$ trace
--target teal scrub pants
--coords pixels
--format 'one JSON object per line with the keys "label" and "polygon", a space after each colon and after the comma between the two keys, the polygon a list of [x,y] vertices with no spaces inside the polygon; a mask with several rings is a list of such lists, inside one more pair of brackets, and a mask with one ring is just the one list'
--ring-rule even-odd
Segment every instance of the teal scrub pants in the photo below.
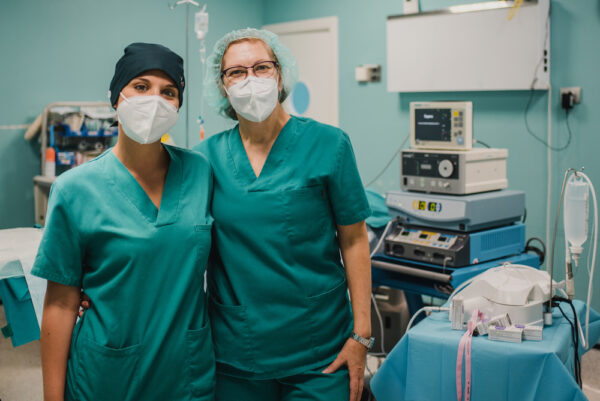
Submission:
{"label": "teal scrub pants", "polygon": [[248,378],[239,378],[218,373],[216,377],[216,391],[215,401],[339,401],[347,401],[349,397],[349,377],[347,369],[340,368],[337,372],[329,374],[320,373],[327,367],[326,366],[302,374],[276,379],[260,380]]}

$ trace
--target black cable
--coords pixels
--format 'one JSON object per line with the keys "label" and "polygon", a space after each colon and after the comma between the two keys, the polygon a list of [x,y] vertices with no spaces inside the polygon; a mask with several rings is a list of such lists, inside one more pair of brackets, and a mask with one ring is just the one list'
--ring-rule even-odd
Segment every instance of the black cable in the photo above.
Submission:
{"label": "black cable", "polygon": [[447,284],[434,283],[433,288],[437,291],[443,294],[450,295],[454,290],[454,289],[451,285]]}
{"label": "black cable", "polygon": [[[542,239],[538,237],[532,237],[527,240],[527,241],[525,245],[525,251],[530,251],[534,252],[539,255],[540,261],[540,266],[544,262],[546,254],[546,246]],[[536,247],[530,246],[530,243],[535,240],[539,242],[542,247],[541,251],[540,249]]]}
{"label": "black cable", "polygon": [[564,298],[555,296],[553,299],[555,301],[568,303],[571,308],[574,318],[574,323],[569,319],[558,303],[555,304],[565,319],[569,324],[571,328],[571,333],[572,341],[574,345],[574,375],[577,382],[580,388],[582,387],[581,370],[581,362],[579,356],[579,338],[578,323],[578,319],[576,311],[574,306],[571,300]]}
{"label": "black cable", "polygon": [[579,327],[578,318],[575,308],[571,300],[568,300],[568,303],[571,308],[574,318],[575,333],[576,341],[576,346],[575,344],[576,350],[575,355],[577,360],[578,368],[579,382],[582,386],[581,369],[581,360],[579,354],[579,331],[576,329]]}
{"label": "black cable", "polygon": [[524,208],[524,212],[522,220],[522,223],[525,223],[527,218],[527,210],[528,209]]}
{"label": "black cable", "polygon": [[556,304],[556,305],[561,313],[565,319],[569,324],[571,328],[571,339],[575,349],[574,352],[575,352],[574,369],[574,376],[576,381],[580,388],[581,388],[578,371],[578,363],[577,350],[575,344],[576,341],[574,332],[576,329],[570,319],[569,320],[565,313],[561,308],[560,304]]}
{"label": "black cable", "polygon": [[577,328],[566,315],[559,304],[555,304],[565,319],[569,324],[571,328],[571,339],[574,345],[574,352],[575,356],[574,361],[574,373],[575,379],[580,388],[582,387],[580,375],[580,364],[578,356],[578,339],[576,338],[576,334]]}
{"label": "black cable", "polygon": [[479,140],[475,140],[475,142],[481,144],[487,148],[492,148],[489,145],[484,142]]}
{"label": "black cable", "polygon": [[569,109],[566,109],[565,112],[565,116],[567,131],[568,129],[569,138],[568,142],[566,146],[569,146],[572,136],[572,132],[570,127],[569,118]]}
{"label": "black cable", "polygon": [[568,132],[569,134],[567,142],[564,146],[559,147],[549,146],[547,142],[536,135],[531,129],[528,122],[528,112],[533,98],[534,90],[533,85],[534,87],[535,79],[530,90],[530,96],[524,111],[524,120],[527,132],[532,136],[538,141],[543,144],[548,148],[554,151],[561,151],[567,149],[571,142],[572,136],[569,124],[568,117],[569,113],[566,109],[566,116]]}

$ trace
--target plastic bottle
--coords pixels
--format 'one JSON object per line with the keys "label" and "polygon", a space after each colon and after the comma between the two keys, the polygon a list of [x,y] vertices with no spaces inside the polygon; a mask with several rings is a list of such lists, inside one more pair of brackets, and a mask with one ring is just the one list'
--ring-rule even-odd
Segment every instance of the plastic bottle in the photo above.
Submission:
{"label": "plastic bottle", "polygon": [[49,177],[55,177],[56,171],[56,156],[55,149],[51,147],[46,148],[45,161],[44,176]]}
{"label": "plastic bottle", "polygon": [[206,6],[205,4],[201,11],[197,12],[195,15],[195,22],[194,29],[198,39],[200,40],[204,40],[208,31],[209,17],[208,13],[206,11]]}
{"label": "plastic bottle", "polygon": [[565,198],[564,225],[566,238],[570,245],[570,249],[576,266],[577,266],[579,257],[582,251],[582,246],[587,239],[588,233],[589,201],[589,186],[587,182],[581,179],[573,178],[567,184]]}

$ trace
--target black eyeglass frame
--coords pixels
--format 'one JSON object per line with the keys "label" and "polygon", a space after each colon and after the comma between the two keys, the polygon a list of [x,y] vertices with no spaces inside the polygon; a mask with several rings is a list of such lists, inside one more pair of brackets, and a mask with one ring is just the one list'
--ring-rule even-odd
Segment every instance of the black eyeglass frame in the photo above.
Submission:
{"label": "black eyeglass frame", "polygon": [[254,69],[257,65],[265,63],[272,63],[275,68],[278,70],[280,66],[278,62],[274,60],[263,60],[256,63],[251,66],[244,66],[240,65],[232,66],[226,69],[222,70],[220,76],[222,81],[223,81],[227,72],[228,71],[232,69],[239,68],[245,68],[246,70],[246,77],[248,72],[248,69]]}

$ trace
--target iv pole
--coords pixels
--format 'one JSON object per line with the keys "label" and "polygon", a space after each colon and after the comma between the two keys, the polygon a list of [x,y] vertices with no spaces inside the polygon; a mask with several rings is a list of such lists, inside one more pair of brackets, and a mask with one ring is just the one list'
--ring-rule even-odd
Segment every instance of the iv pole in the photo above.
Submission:
{"label": "iv pole", "polygon": [[[169,4],[169,9],[174,10],[178,6],[184,4],[186,5],[186,27],[185,50],[185,76],[189,78],[189,37],[190,33],[189,22],[189,8],[190,4],[199,8],[200,4],[193,0],[180,0],[173,4]],[[186,109],[185,132],[185,144],[186,148],[189,148],[189,89],[185,93]]]}

